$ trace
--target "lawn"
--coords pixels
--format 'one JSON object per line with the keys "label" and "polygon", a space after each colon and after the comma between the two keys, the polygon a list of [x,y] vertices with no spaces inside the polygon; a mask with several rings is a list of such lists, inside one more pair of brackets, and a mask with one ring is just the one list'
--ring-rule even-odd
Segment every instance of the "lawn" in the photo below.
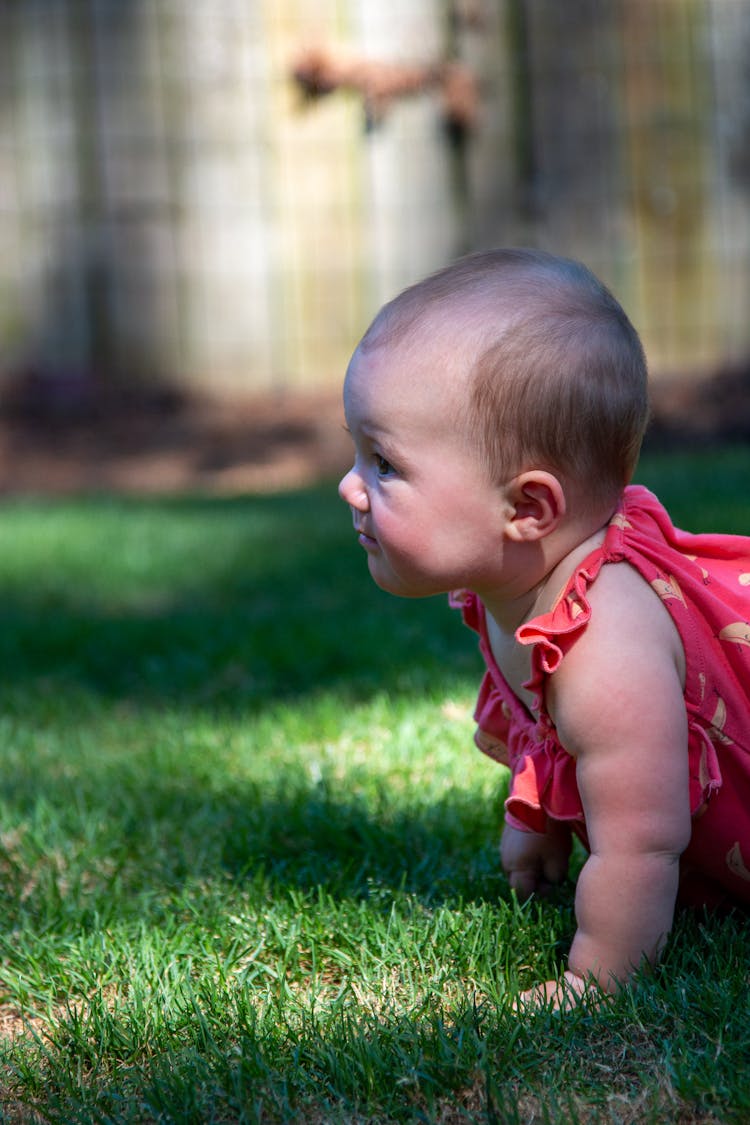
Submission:
{"label": "lawn", "polygon": [[[662,967],[604,1010],[519,1018],[510,1008],[518,989],[559,970],[573,929],[572,882],[552,901],[517,906],[498,867],[497,840],[506,775],[472,748],[471,711],[481,668],[473,637],[440,599],[403,603],[373,588],[344,508],[332,488],[245,498],[6,500],[0,512],[2,691],[0,1101],[4,1122],[442,1122],[681,1122],[743,1122],[750,1119],[750,935],[744,919],[680,917]],[[750,531],[750,450],[731,450],[646,459],[638,475],[668,502],[676,522],[691,529]]]}

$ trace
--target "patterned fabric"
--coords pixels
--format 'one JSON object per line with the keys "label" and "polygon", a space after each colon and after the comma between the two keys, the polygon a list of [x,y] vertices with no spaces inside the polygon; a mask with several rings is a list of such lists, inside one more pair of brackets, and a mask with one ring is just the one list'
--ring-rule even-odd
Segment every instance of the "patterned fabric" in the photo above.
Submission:
{"label": "patterned fabric", "polygon": [[512,775],[505,820],[519,828],[539,832],[544,831],[547,816],[568,822],[586,844],[586,823],[576,781],[576,762],[559,743],[554,725],[545,708],[545,683],[586,628],[592,613],[587,593],[605,564],[626,561],[652,586],[670,613],[682,639],[687,666],[684,696],[687,714],[692,839],[681,861],[681,899],[695,905],[715,906],[728,900],[750,901],[750,537],[710,534],[694,535],[675,528],[658,499],[642,486],[630,486],[608,528],[604,543],[578,567],[551,611],[522,625],[515,635],[521,644],[531,646],[531,677],[525,686],[534,694],[537,720],[511,690],[494,660],[487,632],[484,607],[477,596],[464,590],[451,594],[451,604],[461,609],[465,623],[477,633],[486,668],[474,714],[479,727],[474,738],[482,751],[510,767]]}

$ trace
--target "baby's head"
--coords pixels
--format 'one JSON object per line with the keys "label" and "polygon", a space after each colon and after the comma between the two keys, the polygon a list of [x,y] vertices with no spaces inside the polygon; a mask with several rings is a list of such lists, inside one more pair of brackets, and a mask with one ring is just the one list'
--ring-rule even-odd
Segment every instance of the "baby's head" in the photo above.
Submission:
{"label": "baby's head", "polygon": [[554,473],[587,508],[611,508],[634,471],[648,417],[647,372],[643,350],[637,334],[618,302],[587,268],[576,262],[536,250],[500,249],[468,255],[404,291],[379,312],[357,349],[364,354],[374,348],[427,349],[441,369],[449,393],[445,400],[473,442],[490,477],[499,482],[533,467]]}

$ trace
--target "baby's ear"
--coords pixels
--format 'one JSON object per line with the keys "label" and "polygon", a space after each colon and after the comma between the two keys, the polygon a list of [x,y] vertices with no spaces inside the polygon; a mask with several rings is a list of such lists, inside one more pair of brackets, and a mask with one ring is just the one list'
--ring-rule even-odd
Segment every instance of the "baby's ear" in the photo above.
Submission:
{"label": "baby's ear", "polygon": [[514,478],[509,487],[509,500],[512,507],[512,513],[508,521],[507,536],[517,542],[534,542],[544,538],[556,530],[566,513],[566,501],[564,489],[559,479],[552,474],[542,470],[529,470]]}

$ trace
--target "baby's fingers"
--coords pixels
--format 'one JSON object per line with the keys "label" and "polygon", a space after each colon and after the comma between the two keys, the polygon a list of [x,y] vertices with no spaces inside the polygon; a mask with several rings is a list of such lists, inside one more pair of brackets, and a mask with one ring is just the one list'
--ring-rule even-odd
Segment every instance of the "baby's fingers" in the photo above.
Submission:
{"label": "baby's fingers", "polygon": [[510,886],[520,900],[524,901],[540,889],[540,879],[537,871],[532,869],[519,869],[509,872],[508,877]]}
{"label": "baby's fingers", "polygon": [[543,898],[551,894],[562,881],[564,876],[555,871],[550,872],[545,868],[544,875],[540,874],[536,869],[522,869],[508,873],[508,877],[511,889],[515,891],[520,901],[525,901],[534,894]]}
{"label": "baby's fingers", "polygon": [[568,872],[568,857],[565,855],[555,854],[546,858],[544,862],[544,881],[548,890],[561,883],[566,879]]}

